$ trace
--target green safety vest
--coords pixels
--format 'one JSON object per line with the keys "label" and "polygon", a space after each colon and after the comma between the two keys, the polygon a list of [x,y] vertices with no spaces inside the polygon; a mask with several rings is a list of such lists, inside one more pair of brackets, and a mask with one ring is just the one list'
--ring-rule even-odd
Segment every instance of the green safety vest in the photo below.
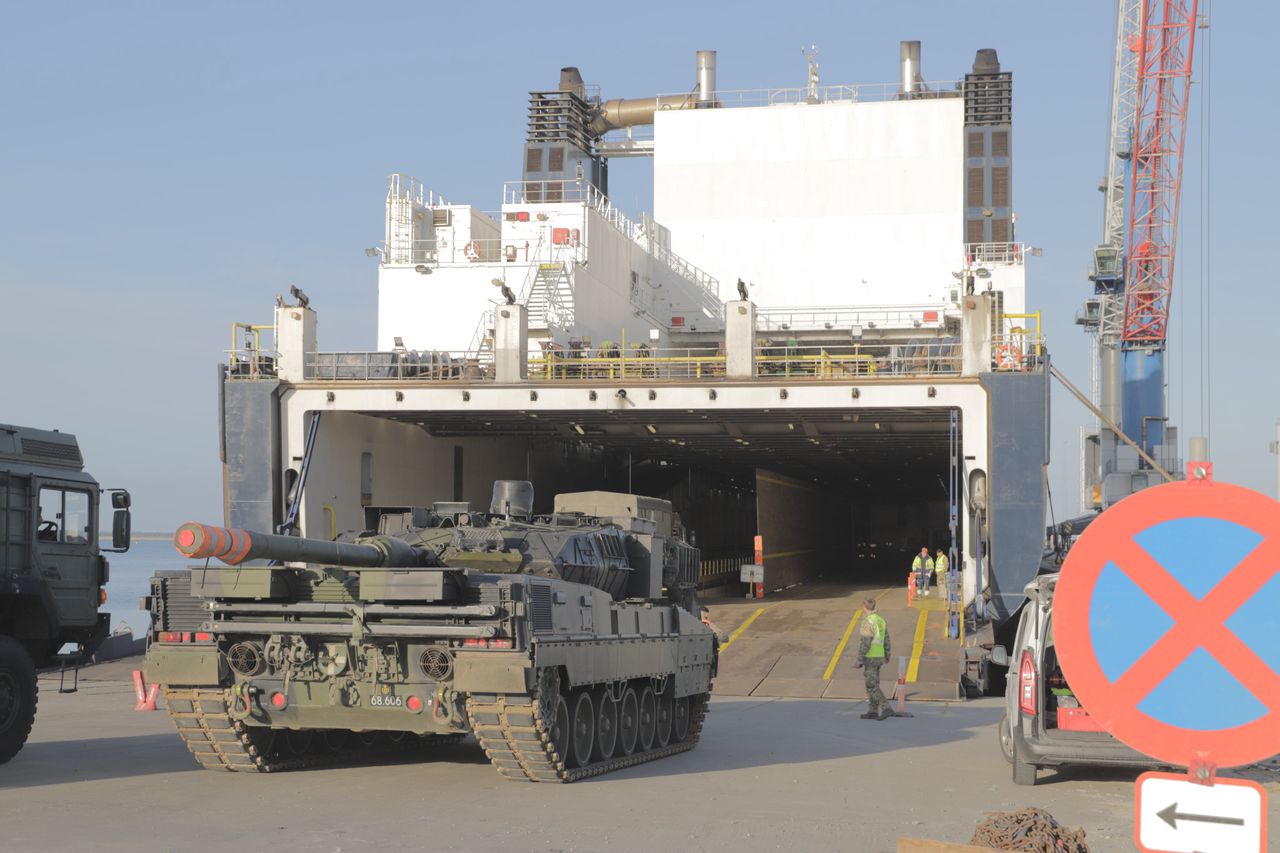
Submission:
{"label": "green safety vest", "polygon": [[878,614],[872,613],[866,617],[868,621],[875,629],[875,633],[866,655],[867,659],[874,658],[885,658],[884,639],[887,631],[887,627],[884,619]]}
{"label": "green safety vest", "polygon": [[912,566],[913,570],[918,571],[922,569],[932,570],[934,567],[933,559],[926,557],[922,563],[921,557],[917,555],[914,560]]}
{"label": "green safety vest", "polygon": [[949,561],[946,555],[942,555],[937,558],[935,565],[936,571],[939,575],[945,572],[949,569]]}

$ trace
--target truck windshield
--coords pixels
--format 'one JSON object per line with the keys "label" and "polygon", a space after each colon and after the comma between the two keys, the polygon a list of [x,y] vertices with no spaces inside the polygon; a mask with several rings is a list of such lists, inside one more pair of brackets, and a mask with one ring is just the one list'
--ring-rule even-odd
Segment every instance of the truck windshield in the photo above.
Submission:
{"label": "truck windshield", "polygon": [[37,523],[37,540],[45,542],[56,542],[78,544],[89,544],[91,533],[90,498],[87,492],[45,486],[41,488],[39,494],[39,519]]}

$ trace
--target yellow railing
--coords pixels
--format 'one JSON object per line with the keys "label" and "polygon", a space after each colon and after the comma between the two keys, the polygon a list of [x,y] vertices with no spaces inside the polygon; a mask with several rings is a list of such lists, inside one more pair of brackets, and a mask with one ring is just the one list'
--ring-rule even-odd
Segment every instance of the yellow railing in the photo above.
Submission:
{"label": "yellow railing", "polygon": [[[262,334],[269,331],[274,335],[275,328],[273,324],[253,324],[236,322],[232,324],[231,339],[231,346],[228,352],[228,365],[232,374],[254,378],[263,375],[273,375],[275,368],[276,354],[274,350],[264,351],[262,347]],[[246,333],[243,342],[240,338],[241,332]]]}
{"label": "yellow railing", "polygon": [[1037,311],[1032,313],[1002,314],[1002,332],[993,339],[993,362],[996,371],[1026,371],[1039,367],[1044,347],[1044,341],[1041,329],[1041,313]]}
{"label": "yellow railing", "polygon": [[851,354],[831,355],[824,351],[817,354],[791,355],[756,355],[757,372],[761,375],[804,376],[822,378],[830,378],[852,375],[874,375],[877,371],[876,357],[865,354]]}
{"label": "yellow railing", "polygon": [[1029,352],[1034,348],[1034,354],[1038,357],[1042,354],[1043,338],[1041,331],[1041,312],[1037,311],[1030,313],[1008,314],[1001,315],[1004,321],[1014,321],[1021,320],[1030,321],[1030,326],[1017,325],[1007,326],[1004,330],[1004,334],[1009,337],[1020,336],[1027,342]]}
{"label": "yellow railing", "polygon": [[589,357],[563,353],[548,353],[545,357],[529,359],[530,376],[545,379],[582,379],[661,378],[704,378],[725,375],[725,355],[656,356],[635,354],[605,357],[595,356]]}

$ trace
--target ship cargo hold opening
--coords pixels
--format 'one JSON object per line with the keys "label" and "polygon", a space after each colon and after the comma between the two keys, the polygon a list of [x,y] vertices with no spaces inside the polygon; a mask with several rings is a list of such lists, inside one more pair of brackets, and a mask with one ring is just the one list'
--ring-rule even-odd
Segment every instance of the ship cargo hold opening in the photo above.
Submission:
{"label": "ship cargo hold opening", "polygon": [[[496,479],[528,479],[535,484],[535,512],[551,513],[555,494],[596,489],[668,499],[703,554],[703,587],[737,586],[741,564],[754,562],[754,538],[760,535],[768,585],[775,589],[820,578],[878,586],[900,581],[920,547],[950,547],[948,474],[951,419],[946,409],[727,410],[633,411],[623,407],[592,411],[459,411],[369,415],[343,411],[321,416],[308,478],[308,533],[325,535],[377,522],[360,513],[360,507],[428,506],[442,501],[468,501],[479,511],[487,506],[489,484]],[[370,441],[379,434],[395,440]]]}

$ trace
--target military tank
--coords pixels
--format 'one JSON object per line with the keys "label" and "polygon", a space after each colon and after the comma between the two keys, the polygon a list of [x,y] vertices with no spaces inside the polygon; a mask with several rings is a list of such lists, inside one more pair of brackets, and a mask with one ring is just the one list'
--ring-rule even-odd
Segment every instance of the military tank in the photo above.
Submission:
{"label": "military tank", "polygon": [[533,487],[525,481],[498,481],[488,513],[455,503],[383,513],[374,529],[333,542],[184,523],[173,536],[178,552],[206,563],[186,571],[162,571],[153,578],[147,604],[153,620],[144,667],[147,680],[159,684],[178,732],[201,765],[213,770],[267,772],[324,763],[378,751],[426,748],[474,735],[498,773],[512,780],[569,782],[693,749],[699,737],[717,664],[718,640],[700,617],[696,596],[699,551],[684,541],[668,501],[600,491],[557,495],[552,515],[533,516]]}

